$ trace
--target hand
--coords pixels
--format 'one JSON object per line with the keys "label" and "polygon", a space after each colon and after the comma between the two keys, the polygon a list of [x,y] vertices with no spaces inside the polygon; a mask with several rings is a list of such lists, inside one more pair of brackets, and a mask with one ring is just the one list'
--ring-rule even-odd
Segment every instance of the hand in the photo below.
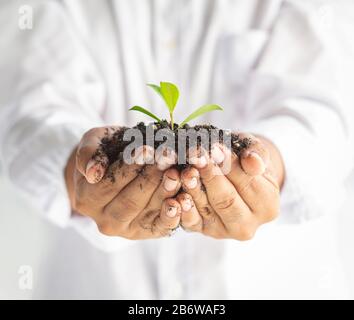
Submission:
{"label": "hand", "polygon": [[[157,157],[157,165],[145,165],[149,157],[154,157],[154,150],[145,146],[135,153],[135,163],[130,165],[124,164],[114,164],[107,169],[108,160],[105,156],[98,158],[93,158],[103,136],[112,134],[117,128],[109,128],[95,128],[88,131],[83,137],[78,147],[72,154],[68,162],[65,173],[68,192],[73,210],[83,215],[91,217],[96,223],[101,233],[111,236],[119,236],[131,239],[142,239],[162,237],[170,234],[173,229],[177,228],[180,222],[180,215],[181,209],[179,203],[173,198],[180,188],[181,184],[179,172],[171,168],[164,172],[160,168],[167,169],[172,161],[163,156]],[[114,179],[103,177],[108,169]]]}
{"label": "hand", "polygon": [[264,138],[249,136],[253,142],[249,148],[242,153],[239,157],[224,146],[216,145],[212,148],[210,157],[205,151],[197,158],[195,153],[191,155],[190,159],[194,156],[193,166],[186,169],[181,173],[182,184],[185,192],[178,195],[176,199],[182,207],[181,224],[184,229],[201,233],[216,238],[230,238],[240,240],[247,240],[253,237],[256,230],[261,224],[271,221],[278,215],[279,207],[279,195],[284,176],[284,167],[279,152],[273,144]]}

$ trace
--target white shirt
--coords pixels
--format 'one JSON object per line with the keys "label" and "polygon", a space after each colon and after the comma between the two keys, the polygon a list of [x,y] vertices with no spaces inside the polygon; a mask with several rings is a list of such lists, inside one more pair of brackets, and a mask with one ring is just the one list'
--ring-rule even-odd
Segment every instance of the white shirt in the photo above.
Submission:
{"label": "white shirt", "polygon": [[[282,233],[278,222],[298,223],[336,212],[343,193],[342,183],[353,163],[351,102],[354,46],[351,40],[352,1],[250,0],[206,0],[102,1],[94,0],[48,1],[25,1],[33,7],[33,30],[23,30],[13,22],[18,20],[21,1],[3,1],[0,6],[0,24],[7,29],[0,39],[0,154],[5,172],[11,181],[26,194],[48,220],[59,226],[55,253],[52,258],[61,271],[63,264],[70,264],[71,273],[59,281],[47,282],[48,288],[37,295],[60,297],[163,298],[230,298],[251,296],[257,288],[235,273],[247,251],[261,245],[257,238],[248,245],[232,241],[219,241],[181,231],[169,239],[133,242],[122,238],[111,238],[100,235],[93,221],[85,217],[72,217],[66,192],[63,171],[69,155],[85,131],[92,127],[108,124],[129,125],[145,119],[142,115],[128,112],[129,107],[138,104],[147,106],[158,114],[165,112],[161,103],[145,86],[146,82],[170,81],[179,85],[181,96],[175,117],[180,120],[187,111],[205,103],[215,102],[223,106],[226,112],[209,114],[203,119],[220,127],[263,134],[275,143],[283,156],[286,167],[286,179],[281,198],[281,216],[277,222],[262,227],[259,237],[265,241],[274,228]],[[257,263],[270,263],[264,252],[256,258]],[[244,264],[244,270],[259,274],[253,265]],[[70,261],[61,253],[69,250],[76,259]],[[332,286],[322,294],[332,296]],[[264,291],[259,297],[272,297]],[[90,279],[90,287],[81,284]]]}

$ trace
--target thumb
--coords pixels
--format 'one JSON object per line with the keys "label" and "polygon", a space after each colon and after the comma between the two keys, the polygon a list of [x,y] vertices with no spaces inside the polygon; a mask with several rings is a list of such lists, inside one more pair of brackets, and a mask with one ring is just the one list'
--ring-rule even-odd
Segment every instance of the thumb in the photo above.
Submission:
{"label": "thumb", "polygon": [[258,175],[262,175],[265,171],[268,165],[269,161],[269,154],[267,149],[260,139],[255,137],[251,137],[251,145],[241,155],[241,165],[243,170],[248,174],[253,176]]}
{"label": "thumb", "polygon": [[85,133],[81,140],[77,150],[76,157],[76,167],[79,172],[86,178],[87,182],[92,184],[97,183],[102,179],[104,175],[108,165],[108,157],[104,153],[99,151],[99,148],[102,138],[113,134],[115,128],[108,128],[102,127],[100,128],[94,128]]}

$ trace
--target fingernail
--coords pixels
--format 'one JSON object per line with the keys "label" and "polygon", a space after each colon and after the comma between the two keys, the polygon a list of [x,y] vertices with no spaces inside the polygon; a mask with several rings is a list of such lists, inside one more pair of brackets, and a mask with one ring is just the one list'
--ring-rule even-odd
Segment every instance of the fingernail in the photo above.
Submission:
{"label": "fingernail", "polygon": [[150,147],[152,146],[145,145],[143,149],[143,153],[144,159],[145,164],[154,164],[154,148]]}
{"label": "fingernail", "polygon": [[264,172],[266,168],[266,166],[263,160],[258,153],[257,153],[253,151],[251,151],[250,153],[249,151],[248,157],[252,157],[258,160],[258,161],[260,165],[261,166],[260,171]]}
{"label": "fingernail", "polygon": [[195,165],[198,168],[202,168],[206,166],[207,164],[207,160],[205,156],[200,156],[202,157],[193,157],[190,159],[190,163]]}
{"label": "fingernail", "polygon": [[157,168],[161,171],[164,171],[170,167],[170,166],[164,163],[163,164],[158,162],[157,164]]}
{"label": "fingernail", "polygon": [[223,152],[217,145],[213,146],[211,150],[211,154],[212,158],[216,164],[219,164],[223,162],[225,158],[225,156]]}
{"label": "fingernail", "polygon": [[135,149],[134,159],[134,163],[139,165],[143,165],[144,163],[144,161],[143,146],[139,146],[139,147]]}
{"label": "fingernail", "polygon": [[178,211],[176,207],[170,206],[169,206],[167,210],[166,215],[171,218],[175,217],[177,215],[177,211]]}
{"label": "fingernail", "polygon": [[198,167],[201,168],[205,167],[207,164],[207,160],[205,156],[201,156],[199,159]]}
{"label": "fingernail", "polygon": [[91,159],[88,163],[86,169],[86,174],[85,172],[86,179],[89,183],[93,184],[99,182],[102,178],[104,174],[104,168],[101,164],[96,162],[95,160]]}
{"label": "fingernail", "polygon": [[182,203],[182,207],[183,211],[189,211],[192,207],[192,203],[191,199],[187,198],[183,200]]}
{"label": "fingernail", "polygon": [[95,160],[91,159],[87,164],[86,169],[86,175],[90,169],[97,163]]}
{"label": "fingernail", "polygon": [[186,185],[188,189],[192,189],[196,188],[198,183],[198,179],[195,177],[190,178],[192,179],[188,179],[185,181],[185,185]]}
{"label": "fingernail", "polygon": [[134,158],[134,163],[141,165],[148,164],[153,164],[154,162],[154,150],[151,146],[145,145],[143,146],[138,146],[140,147],[136,148]]}
{"label": "fingernail", "polygon": [[164,183],[164,188],[168,191],[173,191],[177,188],[178,182],[177,180],[174,180],[168,177],[166,177]]}
{"label": "fingernail", "polygon": [[165,149],[158,155],[156,160],[158,169],[162,171],[166,170],[167,169],[176,162],[176,154],[173,150],[167,149]]}

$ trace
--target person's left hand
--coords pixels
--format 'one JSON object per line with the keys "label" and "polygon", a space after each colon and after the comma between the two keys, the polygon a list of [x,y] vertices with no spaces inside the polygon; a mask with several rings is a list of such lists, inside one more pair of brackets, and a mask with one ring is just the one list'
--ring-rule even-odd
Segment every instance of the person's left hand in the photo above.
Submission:
{"label": "person's left hand", "polygon": [[195,152],[192,166],[184,170],[181,175],[182,182],[185,192],[179,194],[176,199],[180,204],[182,209],[181,220],[181,226],[188,231],[199,232],[212,237],[220,239],[228,238],[240,240],[247,240],[252,238],[256,230],[261,224],[271,221],[278,215],[279,207],[279,195],[284,176],[284,168],[280,154],[274,145],[264,138],[247,135],[253,141],[250,147],[242,153],[239,157],[224,146],[217,145],[213,148],[210,156],[205,152],[197,157]]}

